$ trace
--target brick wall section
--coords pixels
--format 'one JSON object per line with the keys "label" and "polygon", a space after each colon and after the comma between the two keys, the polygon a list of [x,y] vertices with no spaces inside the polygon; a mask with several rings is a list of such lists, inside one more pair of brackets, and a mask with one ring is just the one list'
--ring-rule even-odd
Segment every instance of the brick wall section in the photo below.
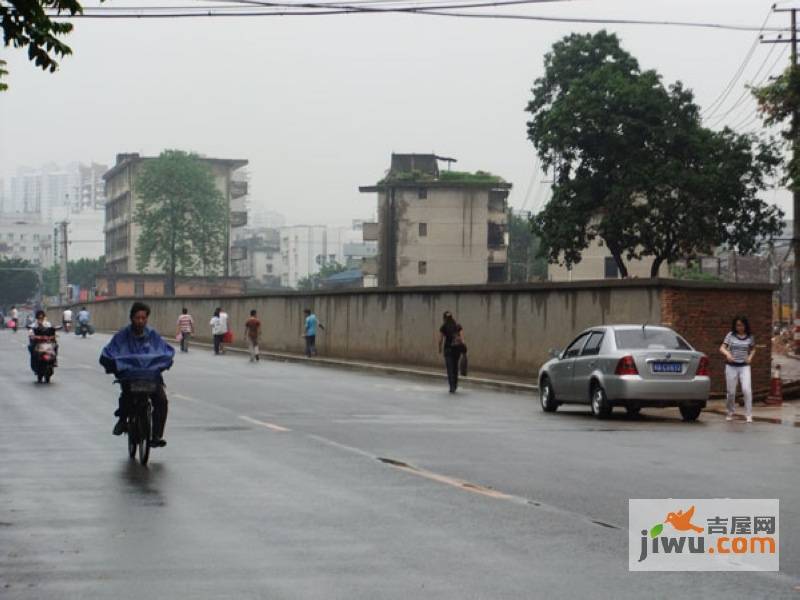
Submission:
{"label": "brick wall section", "polygon": [[710,360],[712,383],[712,394],[725,392],[724,371],[724,360],[718,349],[730,327],[734,315],[744,315],[748,318],[756,341],[757,351],[752,367],[753,387],[756,392],[768,389],[771,375],[772,293],[770,289],[749,289],[738,287],[734,289],[694,288],[681,287],[675,288],[666,287],[661,289],[661,303],[662,323],[673,328],[686,338],[695,348],[707,354]]}

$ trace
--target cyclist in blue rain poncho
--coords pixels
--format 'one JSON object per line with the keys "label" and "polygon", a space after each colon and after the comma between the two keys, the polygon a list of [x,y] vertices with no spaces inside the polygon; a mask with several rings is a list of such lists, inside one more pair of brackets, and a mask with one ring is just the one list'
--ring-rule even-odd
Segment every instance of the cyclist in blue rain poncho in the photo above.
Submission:
{"label": "cyclist in blue rain poncho", "polygon": [[157,390],[150,395],[153,406],[153,434],[152,447],[161,447],[166,445],[163,435],[167,417],[168,405],[162,373],[172,367],[175,350],[154,330],[146,325],[151,311],[145,303],[135,302],[130,311],[130,324],[117,332],[101,352],[100,363],[108,373],[114,374],[121,383],[122,389],[119,399],[119,406],[115,414],[118,420],[113,430],[113,435],[120,435],[126,431],[126,421],[130,407],[130,381],[146,379],[157,381]]}

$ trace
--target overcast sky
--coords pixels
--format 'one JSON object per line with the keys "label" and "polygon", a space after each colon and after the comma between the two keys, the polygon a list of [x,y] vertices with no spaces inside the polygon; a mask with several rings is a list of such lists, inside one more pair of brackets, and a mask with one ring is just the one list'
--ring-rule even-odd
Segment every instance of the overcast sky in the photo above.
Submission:
{"label": "overcast sky", "polygon": [[[74,51],[56,74],[46,74],[29,63],[21,50],[4,50],[1,55],[9,61],[9,92],[0,95],[0,175],[10,175],[21,165],[37,166],[44,162],[94,161],[112,164],[117,151],[156,154],[167,147],[190,150],[210,156],[249,159],[252,203],[284,213],[291,223],[340,223],[374,214],[375,196],[358,193],[358,186],[376,182],[388,167],[391,152],[434,152],[458,158],[457,169],[491,171],[514,183],[511,205],[535,208],[546,200],[546,187],[535,173],[534,149],[526,137],[526,106],[533,80],[542,73],[543,54],[561,37],[573,31],[594,32],[601,26],[450,18],[391,14],[306,17],[157,20],[78,20],[68,40]],[[643,68],[657,68],[667,83],[679,79],[694,90],[701,106],[709,105],[727,85],[756,37],[756,33],[657,26],[611,25]],[[774,0],[585,0],[539,6],[503,8],[506,12],[575,17],[610,17],[707,21],[761,26]],[[774,73],[788,63],[784,45],[758,45],[742,77],[716,116],[722,115],[741,98],[744,82],[761,80],[774,65]],[[755,107],[748,98],[722,120],[734,124],[747,122]],[[788,208],[788,194],[769,192],[768,199]],[[770,16],[769,25],[787,25],[787,14]],[[139,5],[110,0],[106,6]]]}

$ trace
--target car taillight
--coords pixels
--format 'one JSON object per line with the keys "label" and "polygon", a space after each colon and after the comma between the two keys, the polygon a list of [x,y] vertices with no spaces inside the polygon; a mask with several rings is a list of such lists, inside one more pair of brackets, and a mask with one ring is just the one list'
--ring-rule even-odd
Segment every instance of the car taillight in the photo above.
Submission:
{"label": "car taillight", "polygon": [[615,375],[638,375],[638,370],[636,366],[635,362],[632,356],[628,355],[621,358],[618,362],[615,371]]}
{"label": "car taillight", "polygon": [[702,356],[699,361],[698,366],[696,373],[696,376],[710,376],[709,369],[709,361],[706,356]]}

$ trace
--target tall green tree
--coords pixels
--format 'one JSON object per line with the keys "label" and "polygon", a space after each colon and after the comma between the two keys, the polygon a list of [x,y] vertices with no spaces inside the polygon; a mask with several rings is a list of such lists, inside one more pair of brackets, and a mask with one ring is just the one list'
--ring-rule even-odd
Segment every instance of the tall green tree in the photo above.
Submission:
{"label": "tall green tree", "polygon": [[201,267],[208,276],[224,261],[226,221],[227,210],[222,194],[215,186],[212,171],[196,155],[177,150],[166,150],[157,158],[145,163],[135,182],[140,199],[134,219],[142,228],[136,250],[137,267],[141,272],[151,263],[167,275],[166,294],[174,295],[176,276],[194,274]]}
{"label": "tall green tree", "polygon": [[0,258],[0,306],[8,307],[14,304],[21,304],[33,299],[36,295],[39,284],[35,266],[29,262],[18,258]]}
{"label": "tall green tree", "polygon": [[662,263],[706,252],[722,244],[749,253],[779,233],[782,213],[757,197],[778,164],[774,147],[728,130],[716,133],[702,127],[693,95],[678,82],[666,89],[656,71],[642,71],[635,58],[621,48],[616,36],[603,31],[593,34],[573,34],[556,43],[545,58],[545,75],[535,81],[527,131],[545,167],[555,167],[552,201],[534,218],[533,229],[542,239],[541,253],[551,261],[571,265],[580,261],[582,253],[594,239],[607,247],[624,278],[628,274],[625,261],[651,255],[651,276],[656,276]]}
{"label": "tall green tree", "polygon": [[[58,68],[58,58],[72,54],[71,48],[60,39],[74,30],[72,23],[58,21],[49,15],[48,10],[58,14],[73,15],[83,13],[82,5],[76,0],[4,0],[0,5],[0,25],[3,31],[4,45],[27,49],[29,59],[43,70],[53,72]],[[2,82],[7,73],[4,61],[0,61],[0,91],[7,89],[7,84]]]}

